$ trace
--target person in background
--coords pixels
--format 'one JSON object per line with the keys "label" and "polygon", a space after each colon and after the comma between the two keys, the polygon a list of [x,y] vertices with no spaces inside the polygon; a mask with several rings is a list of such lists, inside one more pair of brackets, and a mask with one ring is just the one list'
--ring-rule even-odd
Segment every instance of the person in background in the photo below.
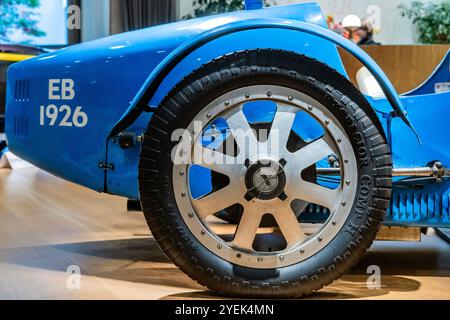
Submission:
{"label": "person in background", "polygon": [[373,38],[374,32],[372,27],[369,22],[364,22],[354,33],[356,38],[360,40],[356,42],[359,45],[380,45],[380,43],[377,43]]}

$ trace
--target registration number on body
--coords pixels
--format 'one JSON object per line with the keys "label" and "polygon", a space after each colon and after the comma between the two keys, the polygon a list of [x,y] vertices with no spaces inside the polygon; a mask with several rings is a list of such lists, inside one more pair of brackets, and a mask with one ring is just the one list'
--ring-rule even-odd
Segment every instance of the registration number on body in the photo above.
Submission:
{"label": "registration number on body", "polygon": [[[55,102],[46,106],[41,104],[40,109],[40,125],[45,126],[74,127],[81,128],[86,127],[89,121],[88,115],[84,112],[82,107],[80,106],[73,107],[69,105],[69,101],[73,101],[76,95],[75,88],[75,82],[71,79],[50,79],[48,87],[48,97],[50,101]],[[55,101],[67,101],[67,103],[58,105]]]}

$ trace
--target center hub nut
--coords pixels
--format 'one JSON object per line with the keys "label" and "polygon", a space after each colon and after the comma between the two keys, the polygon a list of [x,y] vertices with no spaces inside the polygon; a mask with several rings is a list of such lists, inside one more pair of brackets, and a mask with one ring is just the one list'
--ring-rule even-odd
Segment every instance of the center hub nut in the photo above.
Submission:
{"label": "center hub nut", "polygon": [[262,160],[254,164],[249,166],[245,178],[246,186],[248,191],[245,197],[248,201],[253,199],[270,200],[281,197],[284,193],[284,189],[286,185],[286,177],[283,166],[286,164],[283,160],[279,163],[274,161],[266,161]]}

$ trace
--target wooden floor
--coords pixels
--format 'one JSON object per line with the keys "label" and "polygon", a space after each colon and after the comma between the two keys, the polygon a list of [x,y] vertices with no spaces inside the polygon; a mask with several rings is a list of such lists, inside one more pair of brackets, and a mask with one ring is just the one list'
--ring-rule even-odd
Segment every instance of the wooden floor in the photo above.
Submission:
{"label": "wooden floor", "polygon": [[[215,296],[197,285],[170,263],[153,240],[140,213],[126,213],[126,200],[96,193],[68,183],[32,168],[13,171],[0,169],[0,299],[219,299]],[[331,286],[308,299],[450,299],[450,246],[432,234],[425,237],[422,243],[377,242],[357,268]],[[366,270],[369,265],[379,265],[382,272],[382,287],[378,290],[369,290],[366,285],[367,277]],[[68,277],[67,268],[71,266],[80,266],[82,273],[80,290],[70,290],[67,285]]]}

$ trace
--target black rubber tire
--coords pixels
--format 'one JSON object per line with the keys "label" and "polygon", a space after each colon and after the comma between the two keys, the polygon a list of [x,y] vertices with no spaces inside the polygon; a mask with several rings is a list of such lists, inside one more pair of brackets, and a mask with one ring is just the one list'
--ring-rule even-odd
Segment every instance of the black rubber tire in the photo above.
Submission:
{"label": "black rubber tire", "polygon": [[[214,60],[191,74],[178,84],[163,101],[150,121],[145,137],[141,154],[139,177],[141,200],[146,219],[154,237],[167,256],[183,271],[199,283],[222,295],[237,297],[281,298],[296,298],[313,293],[336,280],[358,262],[372,244],[381,225],[390,202],[392,182],[392,159],[384,133],[371,107],[358,90],[342,75],[318,61],[290,52],[275,50],[256,50],[232,53]],[[185,224],[177,208],[172,185],[172,163],[170,155],[175,143],[170,141],[172,132],[179,128],[186,128],[193,118],[211,101],[229,91],[241,87],[257,84],[275,84],[293,88],[311,96],[327,107],[341,123],[351,140],[359,166],[359,186],[350,216],[339,233],[325,248],[309,259],[292,266],[270,270],[251,269],[235,265],[218,257],[204,247],[192,234]]]}

